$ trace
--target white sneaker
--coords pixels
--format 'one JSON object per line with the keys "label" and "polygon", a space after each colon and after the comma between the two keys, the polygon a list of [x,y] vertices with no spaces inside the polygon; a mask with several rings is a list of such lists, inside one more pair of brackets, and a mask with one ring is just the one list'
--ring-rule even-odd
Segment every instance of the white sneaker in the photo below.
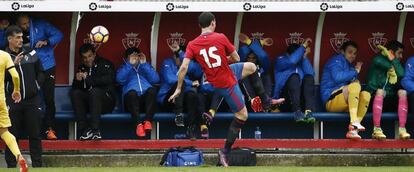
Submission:
{"label": "white sneaker", "polygon": [[365,127],[360,124],[360,122],[353,122],[352,125],[353,126],[359,131],[365,131]]}

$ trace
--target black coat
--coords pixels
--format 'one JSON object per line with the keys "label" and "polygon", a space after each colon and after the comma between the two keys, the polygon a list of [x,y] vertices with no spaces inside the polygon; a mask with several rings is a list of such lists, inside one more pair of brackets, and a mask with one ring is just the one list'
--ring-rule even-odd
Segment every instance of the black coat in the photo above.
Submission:
{"label": "black coat", "polygon": [[[30,99],[34,97],[38,94],[40,87],[42,84],[44,79],[44,75],[42,66],[40,60],[37,55],[36,51],[31,49],[27,47],[22,47],[18,53],[12,51],[8,48],[6,48],[6,52],[7,52],[11,55],[13,62],[16,57],[20,52],[24,52],[24,56],[21,60],[19,64],[15,65],[15,67],[19,75],[20,79],[20,84],[22,100]],[[14,88],[12,80],[10,73],[7,72],[5,77],[6,77],[5,81],[6,97],[10,99]]]}
{"label": "black coat", "polygon": [[[79,89],[87,91],[93,88],[100,88],[106,90],[107,93],[113,98],[115,98],[115,90],[114,86],[115,78],[115,72],[114,65],[110,61],[98,56],[97,55],[92,68],[90,68],[83,64],[80,65],[75,73],[75,77],[72,84],[72,89]],[[88,73],[86,79],[80,81],[76,80],[76,73],[78,72],[84,72]]]}

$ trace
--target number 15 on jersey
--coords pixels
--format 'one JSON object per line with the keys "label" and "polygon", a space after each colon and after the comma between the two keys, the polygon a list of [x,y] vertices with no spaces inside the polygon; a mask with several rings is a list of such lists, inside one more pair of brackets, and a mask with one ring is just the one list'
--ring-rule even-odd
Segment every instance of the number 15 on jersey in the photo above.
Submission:
{"label": "number 15 on jersey", "polygon": [[[211,46],[213,47],[208,48],[208,53],[206,49],[201,49],[199,54],[203,56],[205,61],[209,68],[213,68],[221,66],[221,57],[218,55],[213,52],[217,51],[218,50],[217,49],[215,46]],[[212,64],[210,62],[210,58],[212,58],[216,60],[216,62]]]}

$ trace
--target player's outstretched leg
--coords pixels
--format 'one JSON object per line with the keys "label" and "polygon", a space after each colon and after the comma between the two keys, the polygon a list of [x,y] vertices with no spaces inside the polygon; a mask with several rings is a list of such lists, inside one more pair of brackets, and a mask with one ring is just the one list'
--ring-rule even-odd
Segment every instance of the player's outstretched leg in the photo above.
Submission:
{"label": "player's outstretched leg", "polygon": [[261,103],[261,107],[262,105],[264,111],[268,111],[271,110],[272,106],[277,105],[278,105],[284,102],[283,98],[278,99],[274,99],[270,98],[270,96],[266,94],[263,84],[258,72],[257,68],[255,64],[250,62],[245,62],[243,66],[242,77],[242,78],[246,78],[247,77],[255,92],[260,98],[260,101],[253,99],[252,100],[252,108],[258,110],[260,110],[260,106],[256,105],[260,103]]}
{"label": "player's outstretched leg", "polygon": [[28,172],[28,167],[25,160],[20,151],[15,137],[9,132],[7,128],[0,128],[0,136],[10,150],[16,158],[17,161],[20,166],[20,171],[23,172]]}

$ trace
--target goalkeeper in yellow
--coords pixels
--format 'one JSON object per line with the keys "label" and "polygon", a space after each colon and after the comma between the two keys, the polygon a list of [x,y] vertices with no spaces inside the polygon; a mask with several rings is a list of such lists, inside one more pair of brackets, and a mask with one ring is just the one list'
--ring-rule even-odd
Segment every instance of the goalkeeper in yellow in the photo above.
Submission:
{"label": "goalkeeper in yellow", "polygon": [[20,81],[19,76],[15,68],[14,69],[14,64],[9,54],[5,52],[0,50],[0,136],[7,146],[11,151],[16,158],[20,166],[20,171],[24,172],[28,172],[28,167],[25,160],[20,151],[15,137],[8,131],[8,127],[11,127],[11,122],[9,117],[8,110],[5,99],[5,93],[4,82],[5,72],[9,72],[12,77],[13,84],[14,86],[14,90],[12,94],[12,98],[16,103],[20,102],[21,98],[20,91]]}
{"label": "goalkeeper in yellow", "polygon": [[386,139],[386,135],[382,131],[380,124],[382,113],[384,111],[386,112],[398,110],[399,124],[399,138],[404,139],[409,139],[411,134],[408,134],[405,127],[407,119],[408,107],[407,95],[406,91],[402,89],[399,82],[404,75],[404,69],[400,61],[401,60],[404,47],[403,44],[394,40],[389,42],[384,46],[379,45],[380,52],[375,56],[369,68],[368,74],[366,79],[367,83],[365,90],[371,93],[373,100],[371,100],[370,106],[372,107],[374,127],[372,137],[379,140]]}

